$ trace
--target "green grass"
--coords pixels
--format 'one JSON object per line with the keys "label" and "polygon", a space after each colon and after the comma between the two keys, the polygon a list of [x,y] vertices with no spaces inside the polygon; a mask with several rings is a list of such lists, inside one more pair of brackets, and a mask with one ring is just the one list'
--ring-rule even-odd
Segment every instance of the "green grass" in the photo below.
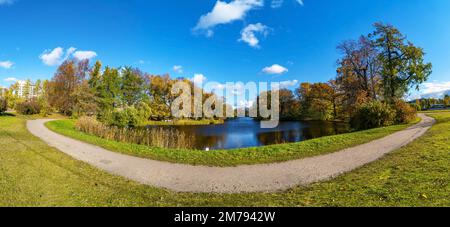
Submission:
{"label": "green grass", "polygon": [[[193,150],[183,150],[156,148],[142,145],[130,144],[107,140],[75,130],[73,120],[60,120],[47,123],[47,127],[56,132],[66,136],[102,147],[109,150],[139,157],[176,163],[182,163],[195,165],[218,166],[233,166],[247,164],[271,163],[299,159],[338,151],[342,149],[366,143],[373,140],[381,138],[393,133],[404,129],[411,125],[400,125],[345,134],[320,138],[296,143],[275,145],[271,146],[248,148],[242,149],[205,151]],[[418,123],[418,119],[413,123]]]}
{"label": "green grass", "polygon": [[437,124],[422,138],[374,163],[327,182],[315,184],[309,187],[298,187],[285,192],[275,193],[257,193],[224,195],[216,194],[204,194],[176,193],[137,184],[105,173],[73,159],[50,147],[26,131],[24,119],[15,117],[0,117],[0,188],[0,206],[365,206],[450,206],[450,116],[450,112],[432,114],[437,120]]}

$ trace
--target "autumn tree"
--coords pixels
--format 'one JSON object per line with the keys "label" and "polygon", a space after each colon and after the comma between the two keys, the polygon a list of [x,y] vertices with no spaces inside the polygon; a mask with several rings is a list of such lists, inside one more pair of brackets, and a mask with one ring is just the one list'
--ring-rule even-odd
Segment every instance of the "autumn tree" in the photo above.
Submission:
{"label": "autumn tree", "polygon": [[381,66],[382,83],[384,91],[384,99],[392,104],[397,99],[401,99],[408,91],[412,86],[419,90],[419,85],[426,81],[432,72],[432,63],[425,63],[424,57],[425,53],[423,49],[415,46],[412,42],[408,41],[406,38],[398,29],[391,25],[387,25],[380,23],[375,23],[375,31],[369,36],[373,41],[373,45],[379,50],[378,58],[380,62]]}
{"label": "autumn tree", "polygon": [[300,115],[300,103],[295,95],[291,90],[286,89],[281,89],[279,92],[280,101],[279,99],[280,110],[280,118],[283,120],[294,120],[299,119]]}
{"label": "autumn tree", "polygon": [[350,89],[345,92],[355,91],[353,92],[365,91],[365,92],[369,98],[376,99],[378,94],[378,87],[381,76],[381,66],[378,57],[378,51],[372,44],[368,37],[362,36],[357,40],[350,40],[342,43],[337,47],[343,56],[338,61],[338,78],[337,80],[344,84],[344,89]]}
{"label": "autumn tree", "polygon": [[151,116],[153,120],[161,120],[170,118],[171,114],[171,104],[174,98],[171,93],[171,88],[174,83],[168,75],[162,76],[152,75],[154,76],[147,75],[146,77],[147,81],[146,92],[150,106],[152,110],[152,116]]}
{"label": "autumn tree", "polygon": [[326,83],[317,83],[313,84],[307,83],[302,83],[296,91],[300,101],[301,110],[301,114],[303,118],[318,120],[332,120],[334,117],[334,107],[333,102],[335,99],[335,90],[331,86]]}
{"label": "autumn tree", "polygon": [[48,95],[49,99],[49,104],[63,114],[68,115],[72,115],[77,100],[73,95],[76,90],[78,86],[80,86],[85,79],[89,71],[89,61],[78,61],[70,60],[64,62],[59,66],[57,71],[47,88]]}
{"label": "autumn tree", "polygon": [[331,101],[333,106],[333,119],[338,120],[336,119],[341,119],[345,118],[343,113],[343,108],[342,106],[343,100],[345,93],[343,93],[340,84],[335,80],[330,80],[328,83],[332,91],[331,97]]}
{"label": "autumn tree", "polygon": [[76,117],[82,116],[85,115],[89,116],[93,116],[97,114],[99,110],[98,101],[99,97],[97,96],[96,95],[94,90],[90,89],[90,85],[89,85],[88,81],[84,80],[79,85],[75,87],[74,91],[72,92],[71,97],[73,99],[74,107],[73,105],[72,115]]}
{"label": "autumn tree", "polygon": [[12,84],[9,89],[6,89],[3,93],[3,97],[7,100],[8,108],[13,109],[15,109],[16,104],[24,100],[21,99],[18,95],[18,84],[17,82],[13,84]]}

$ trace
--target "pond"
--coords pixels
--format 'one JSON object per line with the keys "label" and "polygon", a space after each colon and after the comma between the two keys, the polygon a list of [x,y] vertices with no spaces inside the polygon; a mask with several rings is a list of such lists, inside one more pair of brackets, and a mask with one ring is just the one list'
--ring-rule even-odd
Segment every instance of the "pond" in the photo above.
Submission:
{"label": "pond", "polygon": [[348,124],[334,122],[312,121],[282,121],[277,128],[269,129],[261,129],[260,122],[250,118],[238,118],[236,119],[227,120],[224,124],[220,125],[188,126],[158,126],[161,127],[173,127],[195,137],[194,148],[202,150],[208,148],[212,150],[244,148],[270,145],[277,144],[298,142],[321,137],[346,133],[350,131]]}

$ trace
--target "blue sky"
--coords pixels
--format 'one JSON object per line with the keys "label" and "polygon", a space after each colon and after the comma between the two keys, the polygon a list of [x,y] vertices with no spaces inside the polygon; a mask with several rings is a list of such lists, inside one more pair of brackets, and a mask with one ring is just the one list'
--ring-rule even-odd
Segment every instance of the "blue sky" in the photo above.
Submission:
{"label": "blue sky", "polygon": [[291,85],[296,83],[327,81],[335,76],[336,62],[339,55],[335,48],[341,41],[354,38],[372,31],[372,24],[379,21],[395,25],[417,45],[423,47],[427,53],[426,59],[434,64],[434,72],[429,82],[423,86],[423,93],[430,93],[450,89],[450,7],[450,1],[446,0],[302,0],[227,0],[223,1],[209,0],[81,0],[74,1],[46,0],[0,0],[0,85],[7,86],[15,79],[48,79],[52,77],[59,62],[69,56],[102,61],[105,65],[116,66],[131,65],[153,74],[169,73],[174,77],[205,78],[209,81],[225,82],[244,81],[281,81]]}

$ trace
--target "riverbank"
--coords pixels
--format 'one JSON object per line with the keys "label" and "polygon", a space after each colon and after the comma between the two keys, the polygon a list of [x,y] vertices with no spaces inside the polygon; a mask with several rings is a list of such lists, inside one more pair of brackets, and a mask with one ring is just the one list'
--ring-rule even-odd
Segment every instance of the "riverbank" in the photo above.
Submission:
{"label": "riverbank", "polygon": [[223,124],[225,120],[207,119],[198,120],[184,119],[180,119],[180,120],[160,121],[149,121],[145,124],[151,126],[192,126],[211,125],[216,125]]}
{"label": "riverbank", "polygon": [[179,207],[194,206],[264,206],[312,207],[319,206],[346,207],[389,206],[449,206],[450,183],[450,143],[448,139],[450,135],[450,112],[431,114],[438,121],[422,138],[374,163],[330,181],[316,184],[306,187],[298,187],[285,192],[273,193],[209,194],[175,193],[142,185],[113,176],[69,157],[32,136],[25,128],[25,120],[17,117],[0,117],[0,145],[3,149],[0,153],[1,166],[0,177],[0,206],[130,206],[134,207],[145,206]]}
{"label": "riverbank", "polygon": [[124,154],[161,161],[194,165],[225,167],[244,165],[273,163],[299,159],[332,153],[343,149],[363,144],[386,136],[404,129],[418,122],[419,119],[410,124],[399,125],[332,136],[309,140],[297,143],[284,144],[240,149],[203,151],[197,150],[169,149],[150,147],[142,145],[122,143],[103,139],[96,136],[83,133],[75,129],[73,120],[62,120],[49,122],[45,125],[51,130],[62,135],[85,142],[113,151]]}

